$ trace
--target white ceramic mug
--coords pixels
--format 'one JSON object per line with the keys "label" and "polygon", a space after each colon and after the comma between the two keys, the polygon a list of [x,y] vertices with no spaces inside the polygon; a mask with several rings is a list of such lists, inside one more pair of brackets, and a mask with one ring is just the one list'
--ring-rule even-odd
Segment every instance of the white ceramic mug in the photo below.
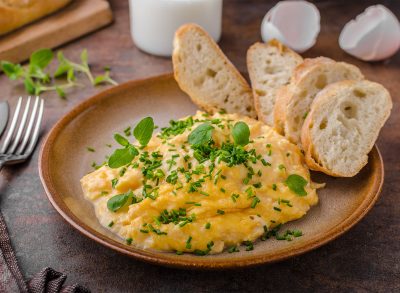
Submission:
{"label": "white ceramic mug", "polygon": [[138,48],[148,53],[160,56],[171,56],[174,33],[181,25],[187,23],[196,23],[203,27],[212,37],[215,41],[219,40],[221,35],[222,15],[223,0],[130,0],[130,21],[132,38]]}

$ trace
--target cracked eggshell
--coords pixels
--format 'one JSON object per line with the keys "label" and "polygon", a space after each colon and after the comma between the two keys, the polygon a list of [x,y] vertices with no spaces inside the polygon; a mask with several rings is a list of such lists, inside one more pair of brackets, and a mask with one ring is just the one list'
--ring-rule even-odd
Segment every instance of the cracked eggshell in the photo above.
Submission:
{"label": "cracked eggshell", "polygon": [[315,5],[306,1],[281,1],[268,11],[263,20],[261,26],[261,35],[264,42],[267,42],[272,39],[276,39],[297,52],[301,53],[312,47],[315,43],[320,30],[320,15],[319,11]]}
{"label": "cracked eggshell", "polygon": [[369,7],[362,13],[346,24],[341,33],[339,39],[339,44],[341,48],[349,54],[365,61],[376,61],[388,58],[397,52],[400,47],[400,26],[399,21],[393,13],[389,9],[382,5],[375,5]]}

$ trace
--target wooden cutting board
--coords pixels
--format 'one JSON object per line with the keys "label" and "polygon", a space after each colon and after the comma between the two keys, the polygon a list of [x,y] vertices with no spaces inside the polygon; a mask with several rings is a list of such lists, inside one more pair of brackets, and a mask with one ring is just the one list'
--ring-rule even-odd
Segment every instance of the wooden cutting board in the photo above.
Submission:
{"label": "wooden cutting board", "polygon": [[59,11],[44,18],[34,22],[4,36],[0,37],[0,60],[5,60],[13,62],[19,62],[27,60],[32,52],[41,48],[54,48],[106,25],[112,22],[112,12],[108,2],[104,0],[74,0],[72,3]]}

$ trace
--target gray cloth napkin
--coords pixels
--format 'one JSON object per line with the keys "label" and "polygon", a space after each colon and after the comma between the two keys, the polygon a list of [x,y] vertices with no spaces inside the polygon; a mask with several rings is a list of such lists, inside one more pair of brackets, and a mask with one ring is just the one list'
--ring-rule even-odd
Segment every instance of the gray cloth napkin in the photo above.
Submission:
{"label": "gray cloth napkin", "polygon": [[65,293],[82,293],[91,292],[86,288],[77,284],[67,286],[63,286],[67,276],[48,267],[45,268],[33,277],[30,281],[26,282],[25,281],[19,268],[11,243],[2,213],[0,211],[0,292],[46,293],[56,293],[60,292]]}

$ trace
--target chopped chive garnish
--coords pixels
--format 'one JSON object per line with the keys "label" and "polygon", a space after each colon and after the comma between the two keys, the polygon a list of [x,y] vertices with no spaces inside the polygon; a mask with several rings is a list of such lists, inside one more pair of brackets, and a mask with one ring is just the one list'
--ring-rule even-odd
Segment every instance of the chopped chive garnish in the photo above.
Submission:
{"label": "chopped chive garnish", "polygon": [[281,209],[277,207],[273,207],[274,210],[281,212]]}
{"label": "chopped chive garnish", "polygon": [[112,188],[115,189],[115,188],[118,183],[118,178],[115,178],[111,180]]}
{"label": "chopped chive garnish", "polygon": [[87,147],[87,150],[90,152],[95,152],[95,149],[91,147]]}
{"label": "chopped chive garnish", "polygon": [[252,185],[256,188],[261,188],[262,187],[262,183],[260,182],[259,182]]}
{"label": "chopped chive garnish", "polygon": [[131,127],[130,126],[126,128],[125,127],[124,131],[123,131],[126,136],[130,136],[131,134]]}
{"label": "chopped chive garnish", "polygon": [[182,255],[185,254],[181,251],[176,251],[176,254],[178,255]]}
{"label": "chopped chive garnish", "polygon": [[244,191],[247,193],[249,199],[250,198],[254,196],[254,194],[253,190],[251,186],[250,186]]}
{"label": "chopped chive garnish", "polygon": [[131,238],[127,238],[126,241],[127,244],[130,245],[132,244],[133,239]]}
{"label": "chopped chive garnish", "polygon": [[236,202],[236,200],[239,196],[239,194],[232,194],[231,197],[232,201],[235,202]]}
{"label": "chopped chive garnish", "polygon": [[108,225],[108,227],[112,227],[114,224],[114,222],[112,220]]}
{"label": "chopped chive garnish", "polygon": [[216,185],[218,181],[219,177],[219,175],[222,171],[222,169],[220,169],[220,171],[219,169],[214,177],[214,185]]}
{"label": "chopped chive garnish", "polygon": [[274,182],[274,184],[272,184],[272,188],[275,192],[277,190],[277,186]]}
{"label": "chopped chive garnish", "polygon": [[217,213],[221,215],[225,214],[225,211],[219,209],[218,208]]}
{"label": "chopped chive garnish", "polygon": [[292,233],[293,231],[293,236],[298,237],[302,236],[302,234],[303,236],[302,231],[298,230],[293,230]]}
{"label": "chopped chive garnish", "polygon": [[220,188],[220,191],[224,193],[227,191],[223,188]]}
{"label": "chopped chive garnish", "polygon": [[277,167],[281,170],[286,169],[286,167],[282,164],[281,164]]}
{"label": "chopped chive garnish", "polygon": [[211,225],[209,222],[207,224],[206,222],[205,229],[210,229]]}
{"label": "chopped chive garnish", "polygon": [[232,246],[228,248],[228,253],[230,253],[239,252],[239,250],[237,246]]}
{"label": "chopped chive garnish", "polygon": [[192,238],[190,235],[186,242],[186,247],[187,249],[191,249],[192,245],[191,247],[191,242]]}
{"label": "chopped chive garnish", "polygon": [[149,233],[149,231],[148,230],[140,229],[140,232],[145,233]]}
{"label": "chopped chive garnish", "polygon": [[260,201],[261,200],[257,197],[254,197],[252,202],[251,207],[252,208],[254,209],[256,206]]}
{"label": "chopped chive garnish", "polygon": [[278,240],[283,240],[292,241],[294,237],[299,237],[303,235],[301,231],[299,230],[287,230],[284,234],[278,235],[276,232],[275,238]]}
{"label": "chopped chive garnish", "polygon": [[185,204],[189,204],[197,206],[201,206],[201,204],[196,202],[185,202]]}
{"label": "chopped chive garnish", "polygon": [[250,251],[254,249],[254,246],[252,242],[250,241],[244,241],[243,243],[246,247],[245,251],[246,249],[246,251]]}
{"label": "chopped chive garnish", "polygon": [[122,177],[125,173],[127,169],[125,168],[127,167],[122,167],[124,168],[121,168],[119,172],[119,176]]}
{"label": "chopped chive garnish", "polygon": [[209,194],[203,191],[200,191],[199,193],[205,196],[209,196]]}

